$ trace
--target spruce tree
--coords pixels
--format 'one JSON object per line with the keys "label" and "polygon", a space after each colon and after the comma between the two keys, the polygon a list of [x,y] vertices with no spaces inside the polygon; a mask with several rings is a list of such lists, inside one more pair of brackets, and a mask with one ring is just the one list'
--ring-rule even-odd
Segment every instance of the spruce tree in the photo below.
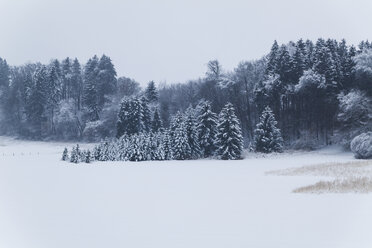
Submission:
{"label": "spruce tree", "polygon": [[165,130],[164,133],[164,135],[162,141],[162,147],[164,154],[164,160],[169,160],[173,159],[172,148],[172,143],[171,136],[169,132],[169,130]]}
{"label": "spruce tree", "polygon": [[141,131],[148,132],[151,130],[151,113],[148,104],[148,100],[144,97],[142,97],[140,101],[141,101],[141,120],[142,126]]}
{"label": "spruce tree", "polygon": [[65,148],[64,149],[62,156],[62,161],[67,161],[69,159],[68,150],[69,149]]}
{"label": "spruce tree", "polygon": [[162,131],[160,130],[164,127],[163,126],[157,107],[154,112],[154,113],[151,126],[152,130],[152,132],[156,133],[157,132]]}
{"label": "spruce tree", "polygon": [[283,141],[280,130],[277,126],[277,122],[271,109],[267,106],[260,117],[260,121],[257,125],[255,132],[255,148],[257,152],[269,153],[274,152],[282,152],[283,148]]}
{"label": "spruce tree", "polygon": [[86,150],[88,151],[85,153],[85,163],[90,163],[91,161],[91,154],[90,150]]}
{"label": "spruce tree", "polygon": [[210,102],[206,101],[203,101],[199,106],[199,114],[197,119],[198,123],[197,127],[199,144],[203,155],[205,156],[203,157],[208,157],[214,154],[216,148],[214,143],[214,139],[216,134],[216,125],[217,118],[216,113],[212,112]]}
{"label": "spruce tree", "polygon": [[227,103],[220,113],[217,126],[216,143],[217,149],[216,154],[220,159],[227,160],[232,160],[241,158],[243,147],[243,140],[242,133],[240,125],[241,125],[235,113],[234,107],[231,103]]}
{"label": "spruce tree", "polygon": [[99,119],[99,115],[100,109],[98,103],[98,89],[97,85],[98,73],[98,58],[99,57],[95,56],[93,58],[89,59],[84,69],[84,74],[83,79],[84,77],[83,98],[83,103],[87,110],[88,118],[92,121],[100,120]]}
{"label": "spruce tree", "polygon": [[195,117],[195,111],[190,107],[186,110],[185,117],[185,126],[187,137],[188,142],[190,149],[190,154],[189,158],[191,159],[195,159],[201,156],[201,151],[199,143],[197,129],[197,125]]}
{"label": "spruce tree", "polygon": [[190,146],[188,142],[188,139],[186,130],[185,126],[183,122],[180,123],[180,124],[175,130],[172,137],[172,145],[173,143],[172,149],[173,159],[180,160],[184,160],[189,158],[191,153]]}
{"label": "spruce tree", "polygon": [[148,85],[145,91],[145,95],[147,99],[149,102],[150,103],[156,102],[158,99],[158,94],[154,81],[150,81],[148,84]]}

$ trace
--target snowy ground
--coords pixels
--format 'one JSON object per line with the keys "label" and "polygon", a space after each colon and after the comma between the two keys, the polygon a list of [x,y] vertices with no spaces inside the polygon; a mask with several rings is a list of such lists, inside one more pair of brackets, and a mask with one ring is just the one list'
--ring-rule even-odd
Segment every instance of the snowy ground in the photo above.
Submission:
{"label": "snowy ground", "polygon": [[0,137],[0,248],[35,248],[116,247],[207,248],[263,247],[286,248],[324,247],[329,248],[372,247],[372,194],[314,194],[292,193],[294,189],[315,183],[333,175],[301,174],[294,176],[279,176],[266,173],[316,164],[353,162],[352,154],[333,149],[328,149],[316,152],[285,154],[263,157],[250,154],[244,161],[217,161],[211,160],[131,163],[119,162],[97,162],[93,164],[72,164],[59,161],[65,143],[26,142]]}

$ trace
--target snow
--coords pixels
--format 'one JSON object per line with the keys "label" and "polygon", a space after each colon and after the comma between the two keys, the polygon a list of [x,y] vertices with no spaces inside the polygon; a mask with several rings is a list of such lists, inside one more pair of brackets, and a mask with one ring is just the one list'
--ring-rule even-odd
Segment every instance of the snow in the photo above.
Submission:
{"label": "snow", "polygon": [[[372,197],[368,194],[299,194],[291,193],[293,189],[317,182],[319,178],[312,176],[268,176],[264,172],[321,163],[344,162],[354,161],[353,154],[330,148],[317,152],[297,152],[268,155],[247,154],[247,159],[234,161],[205,160],[191,161],[101,162],[73,164],[60,161],[63,149],[75,144],[16,141],[8,138],[0,137],[0,247],[12,248],[121,247],[141,248],[154,247],[170,248],[227,247],[273,247],[277,248],[318,247],[336,248],[351,247],[370,247],[372,240],[370,233],[372,220]],[[83,150],[92,144],[81,144]]]}

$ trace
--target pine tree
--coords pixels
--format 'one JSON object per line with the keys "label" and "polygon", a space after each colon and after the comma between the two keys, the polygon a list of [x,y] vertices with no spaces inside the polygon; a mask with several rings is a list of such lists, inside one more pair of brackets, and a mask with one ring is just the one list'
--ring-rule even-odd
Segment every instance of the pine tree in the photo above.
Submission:
{"label": "pine tree", "polygon": [[[130,135],[139,133],[145,129],[144,120],[144,114],[142,102],[138,98],[128,99],[124,98],[121,103],[120,109],[118,114],[117,129],[117,137],[120,137],[124,134]],[[145,124],[148,125],[150,124]]]}
{"label": "pine tree", "polygon": [[185,126],[187,138],[190,149],[190,154],[189,158],[192,159],[190,158],[196,159],[196,158],[200,157],[201,153],[200,145],[199,145],[197,129],[197,124],[195,118],[195,114],[194,110],[190,107],[186,110],[185,117]]}
{"label": "pine tree", "polygon": [[65,148],[64,149],[62,156],[62,161],[67,161],[69,159],[68,150],[69,149]]}
{"label": "pine tree", "polygon": [[86,150],[88,151],[85,153],[85,163],[90,163],[91,161],[91,154],[90,150]]}
{"label": "pine tree", "polygon": [[150,81],[148,84],[148,85],[145,91],[145,95],[149,103],[152,103],[157,101],[158,99],[158,94],[154,81]]}
{"label": "pine tree", "polygon": [[98,73],[98,58],[99,57],[95,56],[93,58],[89,59],[86,65],[85,64],[84,75],[84,79],[83,98],[83,102],[87,110],[89,119],[93,121],[99,120],[99,114],[100,110],[98,102],[98,89],[97,85]]}
{"label": "pine tree", "polygon": [[189,158],[191,153],[190,146],[189,146],[187,134],[185,126],[183,122],[180,123],[180,124],[175,130],[172,137],[172,145],[173,143],[172,149],[173,159],[180,160],[184,160]]}
{"label": "pine tree", "polygon": [[79,145],[76,145],[78,146],[72,148],[71,152],[70,161],[72,163],[79,163],[80,161],[80,154]]}
{"label": "pine tree", "polygon": [[136,162],[145,160],[144,159],[143,144],[143,140],[142,140],[140,135],[139,134],[135,134],[131,136],[130,140],[130,144],[128,153],[128,157],[129,161],[134,161]]}
{"label": "pine tree", "polygon": [[115,92],[117,84],[116,78],[117,74],[113,64],[112,63],[111,58],[105,55],[101,55],[103,56],[99,59],[97,66],[97,81],[96,85],[97,89],[97,104],[100,111],[103,107],[105,102],[105,96],[108,95],[112,94]]}
{"label": "pine tree", "polygon": [[152,132],[156,133],[157,132],[161,131],[163,127],[163,126],[157,107],[154,112],[153,119],[152,118],[152,123],[151,128],[152,126]]}
{"label": "pine tree", "polygon": [[277,123],[273,113],[269,107],[266,107],[262,114],[255,130],[255,147],[256,151],[265,153],[278,152],[282,152],[283,148],[283,141],[280,130],[276,127]]}
{"label": "pine tree", "polygon": [[164,160],[169,160],[173,159],[172,150],[172,142],[171,137],[169,133],[169,130],[165,130],[164,133],[164,135],[162,141],[162,148],[164,152]]}
{"label": "pine tree", "polygon": [[199,143],[202,153],[204,157],[208,157],[214,154],[216,148],[214,143],[214,139],[216,134],[216,125],[217,118],[216,113],[212,112],[210,102],[206,101],[203,101],[199,106],[198,124],[197,127]]}
{"label": "pine tree", "polygon": [[277,64],[279,48],[277,41],[275,40],[273,44],[270,52],[268,56],[268,60],[266,70],[266,74],[269,75],[277,73]]}
{"label": "pine tree", "polygon": [[220,159],[227,160],[232,160],[241,158],[243,147],[243,139],[239,120],[235,114],[234,106],[230,103],[227,103],[220,113],[217,126],[216,143],[217,149],[216,154]]}
{"label": "pine tree", "polygon": [[141,131],[148,132],[151,130],[151,113],[148,104],[148,100],[144,97],[142,97],[140,101],[141,101],[141,112],[142,110],[141,116],[141,120],[142,126]]}
{"label": "pine tree", "polygon": [[76,109],[79,110],[81,109],[81,104],[82,106],[81,100],[82,102],[83,86],[83,81],[81,71],[81,67],[79,62],[77,58],[75,58],[72,65],[72,76],[71,80],[72,96],[76,104]]}
{"label": "pine tree", "polygon": [[47,100],[47,70],[45,66],[41,66],[35,73],[33,79],[33,85],[31,86],[29,96],[27,100],[26,111],[27,116],[32,128],[31,131],[36,138],[40,138],[42,133],[43,128],[43,124],[45,124],[45,111]]}

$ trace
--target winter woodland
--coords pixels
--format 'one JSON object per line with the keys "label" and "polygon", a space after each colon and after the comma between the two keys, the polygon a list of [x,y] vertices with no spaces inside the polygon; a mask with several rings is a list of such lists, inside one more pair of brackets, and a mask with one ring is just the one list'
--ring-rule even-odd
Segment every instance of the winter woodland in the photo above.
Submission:
{"label": "winter woodland", "polygon": [[83,162],[115,160],[124,161],[165,160],[182,160],[212,157],[229,160],[242,158],[244,148],[265,153],[280,152],[284,149],[310,149],[333,144],[341,144],[348,148],[355,137],[359,137],[352,144],[352,149],[368,149],[361,155],[355,150],[356,157],[367,158],[372,156],[370,145],[372,124],[372,43],[363,40],[357,47],[347,44],[345,40],[319,39],[315,42],[302,39],[279,45],[275,40],[269,53],[258,60],[241,62],[233,71],[226,71],[217,60],[208,61],[205,76],[182,83],[149,82],[143,90],[133,78],[119,77],[109,56],[94,56],[83,65],[76,59],[52,60],[49,64],[31,63],[20,66],[10,66],[5,59],[0,59],[0,134],[35,140],[60,140],[82,142],[100,142],[92,151],[82,150],[77,146],[63,150],[62,159],[76,163]]}

